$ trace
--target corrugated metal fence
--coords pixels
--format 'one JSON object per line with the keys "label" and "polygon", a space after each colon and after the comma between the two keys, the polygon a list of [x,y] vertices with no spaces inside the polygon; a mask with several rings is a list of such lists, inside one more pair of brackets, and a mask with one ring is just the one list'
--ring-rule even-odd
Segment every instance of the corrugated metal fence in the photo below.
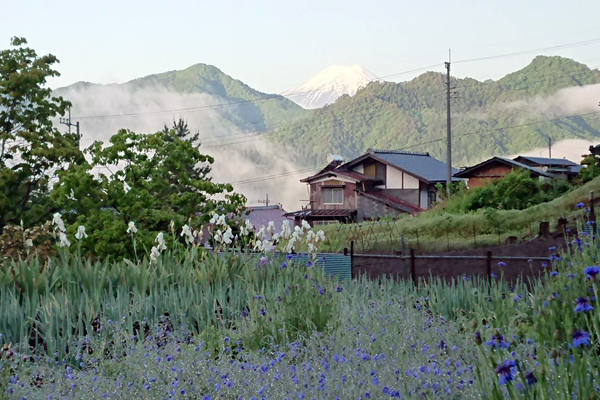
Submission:
{"label": "corrugated metal fence", "polygon": [[[335,277],[340,280],[352,279],[352,265],[351,256],[337,253],[318,253],[316,258],[314,261],[314,266],[323,268],[326,274]],[[294,260],[304,266],[308,261],[313,259],[307,254],[294,254]],[[259,260],[263,255],[259,253],[246,253],[250,257],[256,258],[256,262],[259,263]],[[219,253],[220,257],[225,253]],[[281,255],[282,259],[285,256]]]}

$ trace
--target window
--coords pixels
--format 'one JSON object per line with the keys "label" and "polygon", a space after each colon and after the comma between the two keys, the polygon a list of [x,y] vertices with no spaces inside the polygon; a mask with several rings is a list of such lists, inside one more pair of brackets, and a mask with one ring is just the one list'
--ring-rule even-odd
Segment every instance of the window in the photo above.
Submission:
{"label": "window", "polygon": [[436,192],[434,191],[428,191],[428,204],[427,208],[432,208],[436,201]]}
{"label": "window", "polygon": [[323,204],[344,204],[344,188],[323,188]]}

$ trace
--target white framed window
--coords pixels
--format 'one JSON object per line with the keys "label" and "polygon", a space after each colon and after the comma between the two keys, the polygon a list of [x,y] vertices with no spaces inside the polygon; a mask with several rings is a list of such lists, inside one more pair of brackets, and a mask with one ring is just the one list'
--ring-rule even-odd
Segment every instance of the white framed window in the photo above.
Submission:
{"label": "white framed window", "polygon": [[323,204],[344,204],[344,188],[323,188]]}

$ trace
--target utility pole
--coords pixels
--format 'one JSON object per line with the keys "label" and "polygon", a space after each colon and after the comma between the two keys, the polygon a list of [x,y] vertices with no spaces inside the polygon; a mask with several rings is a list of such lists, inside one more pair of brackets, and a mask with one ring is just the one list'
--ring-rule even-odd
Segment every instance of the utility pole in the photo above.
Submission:
{"label": "utility pole", "polygon": [[77,135],[79,139],[81,138],[80,133],[80,126],[79,122],[73,123],[71,121],[71,109],[69,106],[68,114],[68,118],[60,118],[60,123],[65,125],[68,126],[68,133],[71,134],[71,127],[75,125],[76,129]]}
{"label": "utility pole", "polygon": [[447,194],[449,198],[451,194],[452,176],[452,144],[451,121],[451,96],[450,73],[450,66],[451,62],[450,60],[451,54],[449,49],[449,61],[444,63],[447,70],[446,87],[447,113]]}
{"label": "utility pole", "polygon": [[551,137],[547,138],[549,139],[549,158],[552,158],[551,147],[552,149],[552,141]]}
{"label": "utility pole", "polygon": [[266,200],[259,200],[259,203],[266,204],[264,205],[269,206],[269,202],[270,203],[268,194],[266,194]]}

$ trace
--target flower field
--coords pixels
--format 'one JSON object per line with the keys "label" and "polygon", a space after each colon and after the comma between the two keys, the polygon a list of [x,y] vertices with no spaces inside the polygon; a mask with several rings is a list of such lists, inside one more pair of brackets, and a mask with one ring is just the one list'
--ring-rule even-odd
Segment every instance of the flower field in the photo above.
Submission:
{"label": "flower field", "polygon": [[[4,264],[0,270],[0,398],[23,399],[383,399],[387,398],[442,399],[596,399],[600,388],[599,374],[598,259],[600,251],[594,237],[582,236],[547,265],[543,276],[527,282],[506,282],[501,275],[490,283],[477,277],[460,277],[450,283],[434,279],[416,286],[411,282],[366,280],[340,281],[288,252],[297,244],[315,251],[325,237],[305,226],[268,237],[269,226],[257,231],[246,223],[241,240],[227,228],[225,218],[215,218],[213,234],[226,254],[219,257],[194,244],[195,233],[187,226],[156,238],[156,246],[137,260],[91,262],[75,249],[86,233],[78,228],[74,237],[67,237],[59,216],[54,220],[59,257],[46,261],[36,257]],[[260,253],[237,252],[235,244],[246,239],[244,246]],[[135,224],[129,224],[129,240],[135,240]]]}

